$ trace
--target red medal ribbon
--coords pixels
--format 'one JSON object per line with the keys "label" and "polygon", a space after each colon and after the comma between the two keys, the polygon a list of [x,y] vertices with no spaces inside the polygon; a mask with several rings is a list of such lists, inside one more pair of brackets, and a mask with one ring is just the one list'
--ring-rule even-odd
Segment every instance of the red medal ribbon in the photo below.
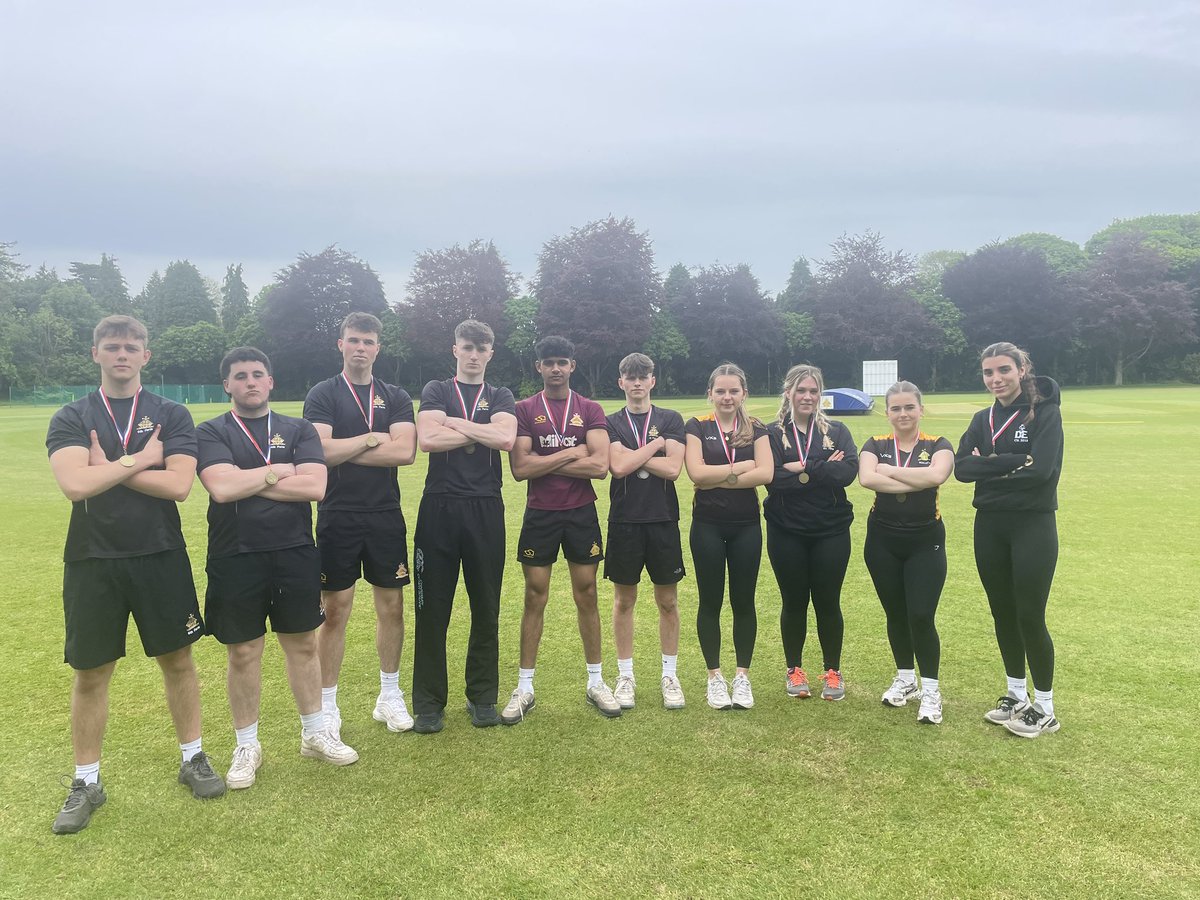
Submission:
{"label": "red medal ribbon", "polygon": [[[732,446],[728,441],[718,419],[714,414],[714,419],[724,452],[731,467],[736,460],[736,456],[737,448]],[[738,425],[738,417],[736,413],[733,425],[733,431],[736,432]]]}
{"label": "red medal ribbon", "polygon": [[351,395],[359,409],[368,427],[368,431],[373,431],[374,399],[375,399],[374,382],[373,377],[370,386],[369,401],[369,412],[363,408],[362,403],[347,376],[344,370],[341,375]]}
{"label": "red medal ribbon", "polygon": [[989,428],[992,433],[991,438],[993,452],[995,452],[996,444],[997,439],[1000,437],[1020,414],[1021,410],[1016,410],[998,430],[995,429],[994,416],[995,405],[989,409]]}
{"label": "red medal ribbon", "polygon": [[461,391],[456,377],[452,380],[466,421],[473,422],[475,414],[478,408],[482,395],[484,389],[486,385],[481,383],[479,387],[479,391],[476,397],[473,405],[469,413],[468,412],[464,396]]}
{"label": "red medal ribbon", "polygon": [[99,387],[99,393],[120,440],[123,453],[127,454],[129,441],[132,435],[133,426],[142,388],[139,387],[134,396],[126,429],[123,433],[116,421],[112,407],[102,387]]}
{"label": "red medal ribbon", "polygon": [[810,454],[813,435],[815,431],[813,419],[810,417],[808,425],[807,440],[802,449],[802,443],[798,436],[798,430],[794,418],[792,424],[793,435],[796,443],[797,454],[799,462],[806,466],[808,458]]}
{"label": "red medal ribbon", "polygon": [[563,423],[561,432],[557,427],[554,421],[553,416],[548,406],[545,395],[544,389],[540,394],[542,404],[546,412],[548,421],[558,440],[559,447],[564,446],[565,434],[568,424],[573,397],[573,391],[569,391],[566,406],[563,417]]}
{"label": "red medal ribbon", "polygon": [[236,413],[231,410],[230,414],[234,419],[267,465],[271,466],[271,461],[270,457],[272,448],[270,444],[271,422],[271,414],[268,410],[267,423],[268,449],[265,454],[262,449],[241,418]]}
{"label": "red medal ribbon", "polygon": [[627,407],[625,410],[625,414],[633,434],[637,443],[638,448],[644,447],[648,442],[648,434],[653,407],[651,406],[646,415],[646,420],[641,434],[635,425]]}
{"label": "red medal ribbon", "polygon": [[[896,459],[896,465],[899,467],[911,467],[911,463],[918,445],[914,444],[913,451],[910,451],[907,461],[902,464],[900,461],[900,450],[895,432],[893,432],[893,440]],[[919,434],[918,436],[918,444],[919,442]]]}

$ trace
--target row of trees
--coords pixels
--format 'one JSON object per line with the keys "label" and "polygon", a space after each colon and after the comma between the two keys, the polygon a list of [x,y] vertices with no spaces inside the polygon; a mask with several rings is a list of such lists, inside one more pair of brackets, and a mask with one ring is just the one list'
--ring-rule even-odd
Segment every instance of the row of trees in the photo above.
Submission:
{"label": "row of trees", "polygon": [[1200,377],[1197,331],[1200,296],[1200,214],[1146,217],[1114,223],[1080,246],[1049,234],[1028,234],[965,252],[939,251],[918,257],[888,249],[877,233],[840,237],[821,260],[797,259],[784,291],[770,296],[747,265],[674,266],[660,273],[649,235],[629,219],[600,219],[545,242],[527,286],[511,269],[492,242],[478,241],[418,254],[402,300],[390,304],[377,275],[365,261],[335,246],[300,256],[251,299],[239,265],[229,266],[220,285],[204,277],[187,261],[174,261],[132,297],[115,259],[104,254],[99,263],[72,263],[68,279],[44,267],[28,274],[12,244],[0,244],[0,387],[91,382],[95,373],[87,354],[93,324],[113,312],[137,314],[151,329],[154,354],[148,377],[173,382],[214,382],[218,358],[230,346],[255,343],[273,356],[279,393],[295,397],[337,368],[336,326],[351,309],[373,312],[385,323],[378,373],[413,389],[449,372],[453,325],[469,316],[490,322],[498,336],[491,378],[529,392],[536,389],[531,348],[541,334],[562,333],[577,343],[580,387],[595,396],[614,393],[617,361],[638,348],[657,360],[661,392],[699,393],[715,363],[733,359],[749,372],[755,391],[774,391],[786,366],[804,359],[824,367],[829,383],[857,385],[863,358],[898,358],[902,375],[935,390],[975,386],[977,349],[1000,338],[1029,348],[1040,369],[1069,384]]}

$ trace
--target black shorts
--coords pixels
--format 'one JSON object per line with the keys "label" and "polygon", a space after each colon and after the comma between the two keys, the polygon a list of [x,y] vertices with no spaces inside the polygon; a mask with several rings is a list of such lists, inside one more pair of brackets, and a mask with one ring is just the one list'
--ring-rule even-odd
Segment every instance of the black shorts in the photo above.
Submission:
{"label": "black shorts", "polygon": [[95,558],[66,562],[64,571],[63,592],[66,633],[64,661],[77,670],[96,668],[125,656],[128,619],[132,612],[146,656],[156,657],[178,650],[193,643],[206,633],[199,609],[190,560],[185,549],[177,549],[141,556],[118,558]]}
{"label": "black shorts", "polygon": [[610,523],[608,527],[608,553],[605,561],[604,576],[616,584],[637,585],[644,567],[654,585],[670,585],[680,582],[685,575],[678,522],[630,523]]}
{"label": "black shorts", "polygon": [[265,635],[268,618],[275,633],[302,633],[314,630],[324,622],[324,612],[321,604],[320,555],[314,546],[303,546],[287,549],[238,554],[209,560],[206,568],[208,575],[205,608],[209,632],[222,644],[243,643]]}
{"label": "black shorts", "polygon": [[526,509],[518,544],[518,558],[523,564],[533,566],[550,566],[557,560],[560,545],[566,560],[580,564],[597,564],[604,558],[602,537],[594,502],[585,506],[568,510],[552,510]]}
{"label": "black shorts", "polygon": [[406,525],[401,509],[367,512],[334,510],[319,512],[316,531],[321,563],[321,588],[327,591],[340,591],[352,587],[361,575],[372,585],[385,588],[398,588],[410,583]]}

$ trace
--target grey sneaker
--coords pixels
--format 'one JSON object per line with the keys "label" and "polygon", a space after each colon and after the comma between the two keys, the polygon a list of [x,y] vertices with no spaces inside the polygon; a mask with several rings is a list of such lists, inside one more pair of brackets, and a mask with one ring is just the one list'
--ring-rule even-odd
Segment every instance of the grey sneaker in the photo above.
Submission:
{"label": "grey sneaker", "polygon": [[262,765],[262,753],[261,744],[256,740],[250,743],[238,745],[235,749],[232,762],[226,776],[226,784],[228,788],[236,790],[249,788],[255,783],[257,770]]}
{"label": "grey sneaker", "polygon": [[923,690],[921,697],[917,720],[919,724],[942,724],[942,699],[939,691]]}
{"label": "grey sneaker", "polygon": [[707,686],[706,701],[711,708],[718,710],[731,710],[733,706],[729,691],[729,686],[721,675],[710,676]]}
{"label": "grey sneaker", "polygon": [[825,683],[821,693],[821,699],[829,701],[839,701],[845,698],[845,689],[844,680],[839,671],[830,669],[820,678]]}
{"label": "grey sneaker", "polygon": [[79,832],[88,825],[93,812],[106,802],[106,794],[100,781],[88,786],[82,779],[72,779],[69,783],[69,792],[61,809],[53,822],[52,829],[55,834],[71,834]]}
{"label": "grey sneaker", "polygon": [[350,765],[358,761],[359,755],[354,749],[344,744],[331,728],[326,728],[301,737],[301,755],[308,758],[319,759],[338,766]]}
{"label": "grey sneaker", "polygon": [[612,690],[603,681],[593,686],[588,687],[586,691],[586,698],[588,703],[596,707],[599,712],[606,717],[617,717],[621,715],[622,708],[613,694]]}
{"label": "grey sneaker", "polygon": [[1011,733],[1018,736],[1028,738],[1036,738],[1042,734],[1056,732],[1060,727],[1059,721],[1052,715],[1045,713],[1036,704],[1032,704],[1019,715],[1004,723],[1004,727]]}
{"label": "grey sneaker", "polygon": [[501,713],[500,718],[502,724],[510,726],[521,723],[525,716],[535,705],[535,698],[533,692],[524,692],[518,688],[513,691],[510,700]]}
{"label": "grey sneaker", "polygon": [[222,778],[213,769],[205,753],[200,751],[190,761],[182,763],[178,777],[178,782],[191,788],[194,797],[201,799],[209,799],[222,796],[226,790],[226,786]]}
{"label": "grey sneaker", "polygon": [[617,680],[613,690],[613,694],[621,709],[632,709],[635,705],[635,695],[636,685],[633,676],[620,675]]}
{"label": "grey sneaker", "polygon": [[681,709],[685,707],[685,700],[680,681],[676,676],[662,676],[661,686],[664,708],[670,710]]}
{"label": "grey sneaker", "polygon": [[750,681],[747,675],[743,673],[735,674],[731,687],[731,700],[734,709],[748,710],[754,707],[754,701]]}
{"label": "grey sneaker", "polygon": [[786,691],[789,696],[800,698],[807,698],[811,696],[811,689],[805,671],[800,667],[791,667],[787,669],[786,678]]}
{"label": "grey sneaker", "polygon": [[1011,720],[1020,716],[1030,708],[1031,704],[1026,700],[1021,700],[1010,694],[1006,694],[998,699],[996,707],[988,711],[984,715],[985,721],[993,724],[1004,725]]}
{"label": "grey sneaker", "polygon": [[883,705],[900,708],[906,706],[909,700],[917,697],[921,693],[915,681],[909,681],[896,675],[891,685],[882,695],[882,701]]}

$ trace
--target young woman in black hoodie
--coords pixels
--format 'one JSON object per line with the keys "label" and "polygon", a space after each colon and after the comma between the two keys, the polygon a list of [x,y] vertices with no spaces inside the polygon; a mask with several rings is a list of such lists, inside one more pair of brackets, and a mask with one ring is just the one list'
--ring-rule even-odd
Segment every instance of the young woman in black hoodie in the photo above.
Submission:
{"label": "young woman in black hoodie", "polygon": [[802,663],[810,599],[815,610],[819,642],[823,651],[822,699],[835,701],[845,698],[845,687],[840,670],[844,625],[839,599],[851,549],[849,530],[854,512],[844,489],[857,477],[858,461],[855,441],[846,425],[826,418],[820,407],[823,379],[820,369],[808,364],[791,367],[785,378],[777,421],[767,429],[775,467],[764,506],[768,553],[782,597],[781,628],[787,668],[786,689],[789,696],[806,697],[812,695]]}
{"label": "young woman in black hoodie", "polygon": [[[998,644],[1007,674],[1008,689],[985,719],[1025,738],[1059,730],[1053,704],[1054,646],[1046,624],[1045,612],[1058,556],[1058,539],[1056,526],[1057,490],[1063,456],[1063,434],[1058,384],[1045,376],[1035,376],[1029,355],[1009,342],[989,345],[981,355],[982,380],[995,399],[991,406],[976,413],[960,442],[955,461],[955,475],[962,482],[975,482],[974,546],[978,571],[992,611]],[[1027,662],[1035,686],[1034,703],[1029,700],[1025,676]]]}

